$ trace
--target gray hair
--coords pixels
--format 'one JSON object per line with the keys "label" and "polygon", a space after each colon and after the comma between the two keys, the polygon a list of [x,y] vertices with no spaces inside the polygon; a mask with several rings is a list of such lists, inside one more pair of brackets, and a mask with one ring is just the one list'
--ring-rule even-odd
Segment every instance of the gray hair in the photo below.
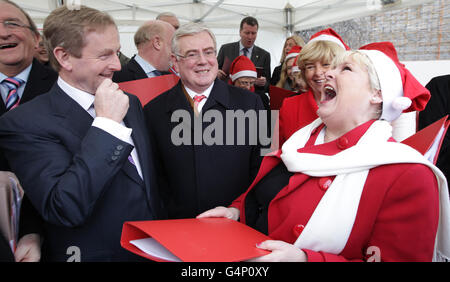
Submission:
{"label": "gray hair", "polygon": [[179,49],[179,41],[181,37],[193,35],[203,32],[207,32],[213,40],[215,50],[217,48],[216,39],[214,34],[209,28],[204,25],[203,24],[190,22],[181,26],[176,31],[173,37],[172,42],[172,53],[175,54],[179,54],[180,50]]}

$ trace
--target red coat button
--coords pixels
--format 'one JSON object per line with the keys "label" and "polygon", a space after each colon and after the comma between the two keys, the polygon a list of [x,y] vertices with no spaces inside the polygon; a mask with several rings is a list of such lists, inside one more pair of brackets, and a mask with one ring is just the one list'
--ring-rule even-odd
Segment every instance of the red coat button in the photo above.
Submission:
{"label": "red coat button", "polygon": [[337,142],[337,147],[342,150],[343,150],[349,147],[349,142],[347,138],[345,137],[341,137],[339,138],[338,138],[336,142]]}
{"label": "red coat button", "polygon": [[302,232],[305,226],[301,224],[298,224],[293,227],[293,232],[296,237],[300,236],[300,235]]}
{"label": "red coat button", "polygon": [[332,183],[332,179],[328,177],[322,177],[324,178],[320,178],[318,183],[320,188],[321,189],[325,191],[330,187]]}

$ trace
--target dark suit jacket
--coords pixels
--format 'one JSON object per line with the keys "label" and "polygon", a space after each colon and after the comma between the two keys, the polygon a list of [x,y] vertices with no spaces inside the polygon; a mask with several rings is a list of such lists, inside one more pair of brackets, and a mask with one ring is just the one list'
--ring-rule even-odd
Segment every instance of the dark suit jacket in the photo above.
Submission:
{"label": "dark suit jacket", "polygon": [[[255,45],[253,49],[251,57],[251,61],[254,63],[255,67],[262,67],[264,70],[264,77],[266,77],[266,86],[262,87],[255,86],[255,92],[259,94],[263,102],[266,109],[270,109],[269,105],[269,101],[267,97],[264,93],[268,92],[268,88],[271,80],[271,60],[270,53],[259,47]],[[218,66],[221,70],[224,63],[226,57],[228,57],[231,63],[235,58],[239,56],[239,41],[222,45],[219,51],[217,59],[218,59]]]}
{"label": "dark suit jacket", "polygon": [[[38,60],[34,59],[32,63],[32,67],[22,97],[20,101],[20,105],[31,100],[39,95],[40,95],[49,91],[58,77],[57,73],[53,70],[42,65]],[[19,227],[20,237],[26,234],[33,233],[42,233],[42,221],[34,208],[30,203],[26,195],[25,196],[21,208],[20,229]],[[4,238],[0,235],[0,261],[14,261],[14,257],[8,244]],[[10,170],[9,166],[2,152],[0,154],[0,170],[6,171]],[[0,116],[6,112],[6,108],[4,102],[0,100]]]}
{"label": "dark suit jacket", "polygon": [[[419,113],[419,130],[424,128],[429,125],[438,120],[446,115],[450,114],[450,75],[443,75],[445,76],[434,77],[425,87],[431,92],[431,97],[425,109]],[[450,179],[450,130],[448,130],[445,136],[441,147],[436,165],[445,175],[447,179]]]}
{"label": "dark suit jacket", "polygon": [[152,159],[151,146],[145,127],[141,104],[135,96],[129,94],[130,106],[124,122],[128,127],[133,128],[132,137],[138,152],[144,180],[140,178],[135,168],[127,159],[133,147],[102,130],[91,125],[93,118],[55,84],[49,92],[3,115],[0,119],[0,145],[4,151],[12,169],[16,174],[28,196],[45,221],[45,239],[42,251],[42,260],[66,261],[73,253],[65,254],[71,246],[79,248],[82,261],[135,260],[139,258],[119,246],[123,222],[133,220],[147,220],[164,217],[164,211],[159,198]]}
{"label": "dark suit jacket", "polygon": [[[194,217],[206,210],[221,205],[227,205],[247,189],[257,172],[261,161],[259,144],[251,145],[247,142],[243,145],[206,145],[205,142],[194,143],[193,123],[199,121],[203,130],[204,134],[211,135],[207,131],[212,122],[202,122],[197,117],[194,121],[193,111],[182,89],[181,80],[175,87],[157,97],[146,105],[144,110],[150,135],[157,155],[157,162],[158,178],[161,182],[161,188],[169,213],[169,218],[187,218]],[[216,79],[210,95],[202,110],[203,117],[215,113],[223,116],[222,120],[213,120],[219,124],[226,128],[226,110],[258,111],[264,109],[258,96],[251,92],[230,85],[220,80]],[[172,115],[178,110],[182,110],[189,115],[180,122],[171,122]],[[173,133],[178,136],[188,136],[188,144],[175,145]],[[220,138],[220,132],[215,132],[217,137],[226,144],[227,132]],[[229,143],[236,144],[236,125],[234,129],[234,141]],[[249,128],[247,123],[245,136],[248,137]],[[181,127],[185,130],[181,135],[177,133]]]}
{"label": "dark suit jacket", "polygon": [[[135,57],[134,55],[133,58],[124,66],[123,66],[121,70],[114,73],[113,78],[112,80],[117,83],[135,80],[141,79],[148,78],[147,74],[144,71],[140,65],[136,62]],[[169,72],[161,71],[162,74],[169,74]]]}

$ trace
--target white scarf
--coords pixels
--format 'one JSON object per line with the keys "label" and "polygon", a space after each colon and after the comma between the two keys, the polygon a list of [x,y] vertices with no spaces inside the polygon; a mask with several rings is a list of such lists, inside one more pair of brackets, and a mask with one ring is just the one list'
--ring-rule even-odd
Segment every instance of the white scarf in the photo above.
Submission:
{"label": "white scarf", "polygon": [[295,244],[300,248],[339,254],[344,248],[352,230],[364,185],[370,169],[380,165],[400,163],[419,163],[430,167],[436,176],[439,186],[440,212],[438,229],[436,237],[433,261],[441,261],[446,258],[450,258],[450,204],[446,178],[440,170],[427,160],[419,152],[404,144],[393,142],[387,142],[392,134],[392,128],[387,121],[375,121],[361,138],[356,145],[331,156],[308,153],[298,153],[298,149],[304,147],[314,129],[323,123],[320,118],[295,133],[283,144],[281,158],[290,172],[299,172],[316,177],[336,175],[335,179],[319,203],[310,219]]}

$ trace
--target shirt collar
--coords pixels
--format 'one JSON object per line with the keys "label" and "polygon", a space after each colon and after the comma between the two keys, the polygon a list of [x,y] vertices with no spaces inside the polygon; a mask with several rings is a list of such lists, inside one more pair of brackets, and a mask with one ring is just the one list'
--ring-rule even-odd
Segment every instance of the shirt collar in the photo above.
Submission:
{"label": "shirt collar", "polygon": [[76,88],[70,85],[66,82],[59,76],[57,82],[58,86],[70,97],[78,103],[83,109],[87,111],[91,106],[94,102],[95,96],[91,94]]}
{"label": "shirt collar", "polygon": [[203,93],[198,93],[192,90],[185,86],[186,91],[188,94],[192,99],[197,95],[205,95],[207,99],[208,98],[214,85],[214,81]]}
{"label": "shirt collar", "polygon": [[[25,84],[28,81],[29,75],[31,71],[32,65],[31,63],[30,65],[17,75],[13,77],[21,79]],[[0,82],[9,77],[0,72]]]}
{"label": "shirt collar", "polygon": [[[243,46],[241,41],[239,41],[239,51],[241,52],[245,47]],[[251,53],[254,47],[254,45],[253,45],[249,48],[246,49],[250,52],[248,53]]]}
{"label": "shirt collar", "polygon": [[157,69],[148,62],[140,56],[137,53],[134,58],[135,60],[141,67],[147,75],[153,71]]}

